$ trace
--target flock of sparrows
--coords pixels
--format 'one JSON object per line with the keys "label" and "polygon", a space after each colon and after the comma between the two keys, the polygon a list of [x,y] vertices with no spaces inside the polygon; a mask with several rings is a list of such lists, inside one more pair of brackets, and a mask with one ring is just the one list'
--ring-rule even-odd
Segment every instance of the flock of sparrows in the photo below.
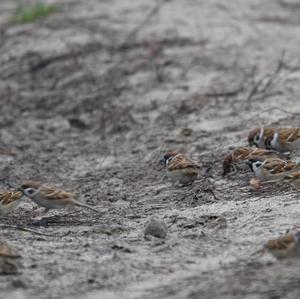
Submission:
{"label": "flock of sparrows", "polygon": [[[223,161],[223,177],[234,170],[236,172],[240,165],[248,165],[257,179],[250,179],[250,185],[260,190],[262,183],[281,182],[288,182],[295,186],[300,186],[300,164],[287,159],[292,152],[300,148],[300,128],[287,128],[259,127],[250,131],[248,135],[249,147],[239,147],[235,149],[226,156]],[[198,165],[180,153],[174,152],[170,152],[165,154],[161,161],[166,166],[166,175],[175,182],[185,185],[193,183],[197,178],[199,173],[199,169]],[[300,256],[300,230],[299,232],[287,234],[277,239],[271,240],[265,244],[264,249],[268,251],[278,258]]]}
{"label": "flock of sparrows", "polygon": [[[292,161],[287,160],[288,155],[285,152],[291,152],[300,148],[300,128],[254,128],[248,135],[248,141],[250,146],[256,145],[256,148],[250,147],[240,147],[235,149],[224,158],[223,163],[223,177],[234,169],[235,171],[241,163],[249,165],[251,170],[256,176],[256,181],[252,185],[258,189],[260,188],[261,182],[269,182],[288,181],[295,185],[300,185],[300,165]],[[40,206],[45,207],[46,211],[50,209],[57,209],[72,205],[90,209],[98,213],[100,212],[95,208],[77,201],[72,193],[35,181],[29,181],[23,182],[17,190],[0,192],[0,216],[6,215],[18,206],[22,197],[26,196]],[[174,182],[183,185],[191,184],[199,177],[199,166],[182,154],[177,152],[168,152],[160,159],[160,163],[164,164],[166,171],[166,175]],[[275,240],[270,240],[264,247],[277,257],[291,256],[300,254],[300,231],[294,234],[290,234]]]}

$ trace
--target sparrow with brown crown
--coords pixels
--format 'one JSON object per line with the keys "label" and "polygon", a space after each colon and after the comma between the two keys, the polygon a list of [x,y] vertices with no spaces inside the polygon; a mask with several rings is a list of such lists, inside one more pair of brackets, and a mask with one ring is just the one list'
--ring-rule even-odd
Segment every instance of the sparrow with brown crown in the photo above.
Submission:
{"label": "sparrow with brown crown", "polygon": [[98,210],[86,204],[76,201],[74,197],[73,193],[67,192],[63,190],[50,186],[41,183],[36,181],[32,181],[24,181],[21,185],[21,189],[24,195],[32,200],[39,205],[46,208],[46,211],[50,209],[59,209],[64,208],[68,206],[77,206],[89,209],[95,212],[100,213]]}
{"label": "sparrow with brown crown", "polygon": [[236,166],[245,161],[245,160],[249,160],[250,158],[255,156],[258,157],[264,158],[275,157],[279,157],[279,153],[265,149],[254,148],[248,147],[239,147],[234,150],[224,157],[223,164],[223,176],[224,176],[232,170],[232,167],[236,172]]}
{"label": "sparrow with brown crown", "polygon": [[182,185],[186,185],[191,184],[196,180],[199,174],[199,167],[193,162],[187,158],[182,154],[177,152],[168,152],[160,159],[160,163],[164,164],[166,168],[166,175],[173,181]]}
{"label": "sparrow with brown crown", "polygon": [[19,205],[21,198],[23,195],[23,193],[19,191],[3,191],[1,192],[0,193],[0,217],[3,216],[4,216],[11,212]]}
{"label": "sparrow with brown crown", "polygon": [[269,158],[265,159],[259,156],[255,156],[246,161],[246,162],[254,173],[257,178],[263,181],[272,182],[280,181],[289,176],[300,171],[300,165],[291,161],[287,161],[277,158]]}
{"label": "sparrow with brown crown", "polygon": [[287,234],[276,239],[270,240],[265,244],[264,249],[269,252],[274,256],[279,259],[296,257],[300,257],[300,231],[297,231],[299,232]]}
{"label": "sparrow with brown crown", "polygon": [[248,136],[248,141],[251,146],[254,145],[261,148],[273,149],[282,152],[290,152],[300,148],[300,128],[281,128],[277,129],[272,127],[258,127],[252,130],[251,130]]}

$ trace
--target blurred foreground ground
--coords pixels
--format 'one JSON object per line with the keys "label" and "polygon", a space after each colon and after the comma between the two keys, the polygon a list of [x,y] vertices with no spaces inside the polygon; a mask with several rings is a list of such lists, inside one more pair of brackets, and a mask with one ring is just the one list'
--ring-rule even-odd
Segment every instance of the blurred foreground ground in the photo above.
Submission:
{"label": "blurred foreground ground", "polygon": [[[262,256],[255,254],[265,241],[300,226],[300,212],[299,195],[289,187],[281,186],[267,187],[258,192],[249,187],[250,174],[243,173],[223,179],[221,161],[231,146],[245,145],[248,130],[256,125],[299,126],[300,63],[299,56],[300,34],[300,5],[298,1],[186,0],[155,1],[145,0],[98,1],[94,0],[60,0],[60,11],[43,20],[32,23],[15,25],[7,23],[15,8],[13,1],[1,0],[0,7],[0,149],[15,152],[14,156],[0,155],[1,188],[15,187],[24,178],[38,179],[80,193],[79,199],[109,212],[100,218],[89,211],[75,209],[49,212],[48,222],[31,220],[32,205],[28,201],[4,223],[16,223],[54,236],[39,236],[24,232],[2,229],[1,236],[17,249],[24,258],[18,276],[0,276],[0,298],[20,299],[73,298],[103,299],[132,298],[154,299],[169,298],[185,299],[206,298],[300,298],[300,260],[278,262],[268,255]],[[176,188],[163,178],[163,172],[157,163],[161,150],[181,150],[200,164],[209,181],[200,180],[191,188]],[[144,222],[151,216],[163,218],[169,228],[167,239],[162,241],[143,239]]]}

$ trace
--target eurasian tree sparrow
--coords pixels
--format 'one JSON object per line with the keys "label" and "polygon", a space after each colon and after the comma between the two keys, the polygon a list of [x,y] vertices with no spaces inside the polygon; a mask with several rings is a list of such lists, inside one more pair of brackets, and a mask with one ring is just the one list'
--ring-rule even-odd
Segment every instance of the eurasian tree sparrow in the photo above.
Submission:
{"label": "eurasian tree sparrow", "polygon": [[0,216],[5,216],[17,207],[23,194],[22,192],[18,191],[4,191],[0,192]]}
{"label": "eurasian tree sparrow", "polygon": [[8,244],[0,241],[0,273],[5,274],[16,274],[17,272],[17,264],[16,259],[19,258],[20,258],[20,256],[16,254]]}
{"label": "eurasian tree sparrow", "polygon": [[276,239],[270,240],[265,244],[264,249],[269,252],[274,256],[279,259],[294,257],[300,257],[300,231],[297,232],[292,234],[292,233],[287,234]]}
{"label": "eurasian tree sparrow", "polygon": [[249,159],[254,156],[263,157],[261,158],[274,157],[278,157],[278,153],[269,150],[256,148],[246,147],[238,147],[227,155],[225,157],[223,161],[223,176],[230,172],[232,168],[236,168],[237,165],[242,162]]}
{"label": "eurasian tree sparrow", "polygon": [[273,149],[282,152],[286,152],[295,150],[300,148],[300,128],[278,128],[278,129],[270,127],[259,127],[250,131],[248,137],[248,141],[251,146],[256,145],[257,147],[264,148]]}
{"label": "eurasian tree sparrow", "polygon": [[87,208],[95,212],[99,213],[98,210],[86,204],[76,201],[74,198],[74,194],[51,186],[45,185],[36,181],[32,181],[28,180],[30,181],[25,181],[20,185],[24,195],[28,197],[36,203],[41,206],[46,208],[47,210],[52,209],[58,209],[63,208],[70,205],[82,207]]}
{"label": "eurasian tree sparrow", "polygon": [[179,182],[179,184],[186,185],[192,183],[193,183],[193,181],[197,179],[199,173],[198,169],[199,167],[194,163],[184,156],[183,154],[175,152],[168,152],[160,159],[160,163],[164,164],[166,168],[166,175],[171,179],[176,182]]}
{"label": "eurasian tree sparrow", "polygon": [[291,161],[287,161],[277,158],[270,158],[264,159],[260,157],[253,156],[248,160],[246,162],[254,173],[257,178],[263,181],[273,182],[281,180],[285,177],[293,173],[299,172],[300,168],[298,164]]}

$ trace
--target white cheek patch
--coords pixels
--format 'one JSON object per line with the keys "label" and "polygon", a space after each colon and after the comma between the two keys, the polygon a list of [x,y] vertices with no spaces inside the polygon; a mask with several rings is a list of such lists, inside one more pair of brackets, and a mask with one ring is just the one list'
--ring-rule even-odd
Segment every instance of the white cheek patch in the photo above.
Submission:
{"label": "white cheek patch", "polygon": [[261,127],[259,137],[259,146],[263,140],[264,133],[264,129],[265,128]]}
{"label": "white cheek patch", "polygon": [[265,162],[259,165],[259,166],[255,164],[253,164],[253,170],[255,174],[257,177],[261,177],[262,173],[262,169],[264,164],[265,164]]}
{"label": "white cheek patch", "polygon": [[171,163],[172,159],[173,158],[169,158],[166,160],[166,164],[167,166]]}
{"label": "white cheek patch", "polygon": [[276,148],[276,147],[278,144],[279,138],[279,134],[276,132],[273,137],[270,143],[272,148]]}

